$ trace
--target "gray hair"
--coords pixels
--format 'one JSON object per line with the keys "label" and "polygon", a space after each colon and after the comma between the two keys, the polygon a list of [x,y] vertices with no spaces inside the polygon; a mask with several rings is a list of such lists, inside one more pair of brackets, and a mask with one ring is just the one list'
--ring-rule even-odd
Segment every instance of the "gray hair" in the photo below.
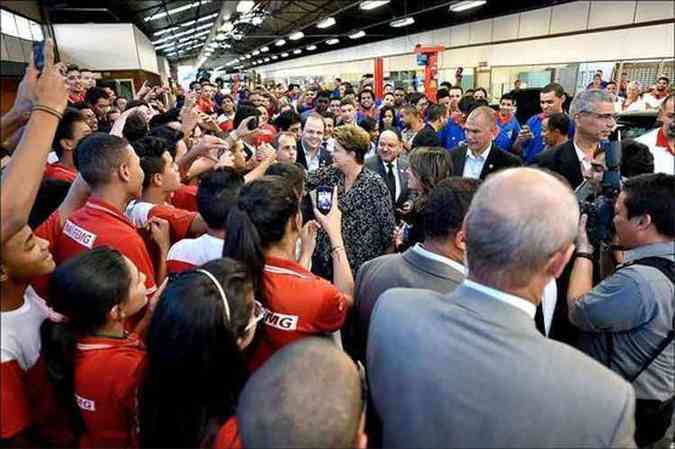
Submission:
{"label": "gray hair", "polygon": [[502,171],[488,178],[478,190],[473,199],[465,220],[466,254],[470,277],[493,287],[522,287],[528,285],[533,275],[541,271],[551,256],[574,241],[578,230],[579,207],[570,187],[557,177],[542,170],[527,168],[516,168]]}
{"label": "gray hair", "polygon": [[595,112],[597,103],[612,103],[612,99],[605,91],[599,90],[585,90],[576,94],[571,103],[569,113],[570,117],[573,118],[576,114],[584,112]]}

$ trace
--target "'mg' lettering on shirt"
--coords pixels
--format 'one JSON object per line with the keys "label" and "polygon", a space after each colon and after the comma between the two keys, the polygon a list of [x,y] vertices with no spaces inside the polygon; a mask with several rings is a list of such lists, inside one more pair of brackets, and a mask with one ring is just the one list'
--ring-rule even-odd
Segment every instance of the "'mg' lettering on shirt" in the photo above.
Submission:
{"label": "'mg' lettering on shirt", "polygon": [[272,312],[272,311],[268,309],[264,309],[264,321],[266,325],[282,330],[289,331],[293,331],[297,330],[297,328],[299,317],[295,315],[289,315]]}
{"label": "'mg' lettering on shirt", "polygon": [[82,228],[68,220],[66,220],[64,227],[63,233],[67,236],[73,240],[86,247],[92,249],[95,241],[97,237],[96,235]]}
{"label": "'mg' lettering on shirt", "polygon": [[75,395],[76,403],[80,409],[93,412],[96,411],[96,406],[95,401],[84,398],[76,394]]}

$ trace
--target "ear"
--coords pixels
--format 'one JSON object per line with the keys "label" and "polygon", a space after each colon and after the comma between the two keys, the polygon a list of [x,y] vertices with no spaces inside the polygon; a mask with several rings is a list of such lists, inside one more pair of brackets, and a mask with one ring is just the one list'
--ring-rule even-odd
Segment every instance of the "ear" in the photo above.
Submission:
{"label": "ear", "polygon": [[121,164],[117,172],[119,177],[123,182],[128,183],[130,180],[131,176],[129,166],[126,162],[122,164]]}
{"label": "ear", "polygon": [[567,248],[556,251],[550,258],[547,263],[545,267],[545,273],[555,278],[559,277],[574,253],[575,248],[575,244],[570,244]]}
{"label": "ear", "polygon": [[464,233],[463,228],[456,232],[454,242],[455,246],[464,252],[466,248],[465,234]]}
{"label": "ear", "polygon": [[156,187],[161,187],[163,183],[163,177],[161,173],[155,173],[152,177],[151,181],[151,185],[155,186]]}
{"label": "ear", "polygon": [[65,139],[65,138],[59,140],[59,144],[61,147],[62,148],[69,151],[73,151],[73,147],[72,142],[70,139]]}
{"label": "ear", "polygon": [[126,315],[122,308],[121,308],[119,303],[111,308],[108,314],[109,320],[114,321],[123,321],[126,319]]}
{"label": "ear", "polygon": [[8,272],[7,271],[4,265],[0,265],[0,283],[6,282],[9,278]]}
{"label": "ear", "polygon": [[636,220],[636,225],[639,231],[646,231],[653,222],[651,218],[651,215],[647,214],[645,214],[638,217],[634,217]]}

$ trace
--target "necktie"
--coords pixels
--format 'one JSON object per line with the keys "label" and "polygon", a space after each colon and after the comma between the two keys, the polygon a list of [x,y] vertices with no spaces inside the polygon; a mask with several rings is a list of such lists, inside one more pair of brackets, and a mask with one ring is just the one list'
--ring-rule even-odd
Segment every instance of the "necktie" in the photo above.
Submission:
{"label": "necktie", "polygon": [[396,188],[395,175],[393,170],[393,166],[392,162],[387,162],[387,167],[388,169],[386,174],[385,181],[389,190],[394,204],[396,203]]}
{"label": "necktie", "polygon": [[542,335],[546,336],[544,320],[543,312],[543,308],[542,304],[539,304],[536,309],[535,318],[535,324],[537,329]]}

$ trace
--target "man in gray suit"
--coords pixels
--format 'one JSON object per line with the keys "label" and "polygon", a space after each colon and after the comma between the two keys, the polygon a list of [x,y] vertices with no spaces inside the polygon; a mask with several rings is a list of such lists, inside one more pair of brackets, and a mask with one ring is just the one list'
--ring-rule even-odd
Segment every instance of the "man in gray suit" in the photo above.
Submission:
{"label": "man in gray suit", "polygon": [[464,280],[464,238],[461,230],[462,222],[480,182],[474,179],[455,177],[440,182],[431,193],[423,214],[426,239],[423,244],[417,244],[403,253],[381,256],[366,263],[359,269],[355,283],[355,304],[354,311],[356,315],[353,344],[348,350],[355,358],[365,361],[365,353],[368,328],[372,311],[377,300],[384,291],[397,287],[423,288],[442,293],[450,293]]}
{"label": "man in gray suit", "polygon": [[559,275],[574,252],[579,210],[571,190],[556,178],[536,169],[518,168],[505,170],[488,178],[475,195],[463,226],[468,267],[467,280],[450,295],[411,289],[389,289],[378,301],[372,315],[367,352],[369,381],[374,405],[383,422],[383,447],[633,447],[635,395],[630,385],[597,362],[570,346],[546,338],[536,331],[534,315],[545,285]]}

